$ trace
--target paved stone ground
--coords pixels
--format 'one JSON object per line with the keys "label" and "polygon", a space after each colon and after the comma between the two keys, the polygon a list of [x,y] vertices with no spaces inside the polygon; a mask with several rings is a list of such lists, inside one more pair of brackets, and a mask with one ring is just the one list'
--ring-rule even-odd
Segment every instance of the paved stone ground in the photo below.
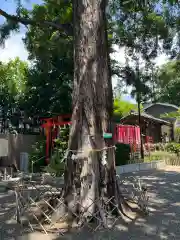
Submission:
{"label": "paved stone ground", "polygon": [[9,215],[13,215],[14,196],[12,194],[0,194],[0,224],[1,228],[0,233],[0,240],[12,239],[21,240],[46,240],[55,239],[70,240],[74,239],[83,240],[93,240],[114,240],[118,239],[129,240],[162,240],[174,240],[172,239],[180,240],[180,167],[166,167],[165,169],[141,172],[139,173],[135,173],[132,175],[139,177],[143,182],[147,184],[150,198],[149,205],[150,215],[144,218],[138,218],[135,220],[128,223],[123,222],[117,226],[115,230],[96,232],[91,234],[84,230],[77,234],[77,233],[66,235],[62,237],[48,236],[38,233],[23,233],[19,226],[12,221],[8,221]]}

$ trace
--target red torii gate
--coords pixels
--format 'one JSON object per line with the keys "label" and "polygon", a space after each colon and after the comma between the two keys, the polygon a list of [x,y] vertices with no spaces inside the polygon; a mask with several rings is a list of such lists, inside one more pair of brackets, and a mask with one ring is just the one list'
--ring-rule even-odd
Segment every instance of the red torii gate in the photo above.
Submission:
{"label": "red torii gate", "polygon": [[41,126],[41,127],[45,129],[46,141],[46,162],[48,165],[49,161],[50,155],[50,150],[52,149],[53,145],[53,141],[57,136],[59,128],[57,127],[71,124],[70,118],[71,120],[71,114],[67,114],[65,115],[61,115],[49,118],[45,118],[40,120],[44,122]]}

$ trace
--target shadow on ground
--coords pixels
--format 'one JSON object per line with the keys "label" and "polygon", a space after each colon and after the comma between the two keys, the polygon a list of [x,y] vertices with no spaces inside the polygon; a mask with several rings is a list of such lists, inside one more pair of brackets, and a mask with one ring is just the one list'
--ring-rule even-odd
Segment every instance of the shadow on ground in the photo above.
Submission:
{"label": "shadow on ground", "polygon": [[[74,232],[60,236],[48,236],[38,233],[28,233],[14,222],[8,222],[11,207],[6,209],[1,207],[0,212],[0,223],[1,229],[0,236],[0,240],[10,239],[25,240],[36,240],[34,239],[43,240],[49,239],[76,240],[102,240],[100,239],[109,240],[123,239],[126,240],[130,239],[133,240],[145,239],[143,240],[173,239],[180,240],[180,170],[175,167],[169,168],[171,169],[147,171],[131,174],[141,179],[148,187],[148,193],[150,198],[149,203],[149,208],[150,212],[149,216],[143,218],[140,217],[133,221],[128,223],[121,221],[117,223],[113,230],[99,230],[95,232],[90,232],[90,230],[84,229],[79,232]],[[3,207],[3,204],[9,202],[13,203],[14,195],[4,196],[0,196],[0,203]],[[123,178],[130,174],[128,174],[121,177]]]}

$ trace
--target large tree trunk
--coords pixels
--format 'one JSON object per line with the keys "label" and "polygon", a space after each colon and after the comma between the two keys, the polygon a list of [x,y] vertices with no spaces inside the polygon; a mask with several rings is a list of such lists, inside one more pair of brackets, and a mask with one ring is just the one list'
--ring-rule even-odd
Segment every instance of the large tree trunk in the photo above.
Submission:
{"label": "large tree trunk", "polygon": [[[113,102],[112,95],[112,88],[110,74],[108,48],[106,26],[106,0],[81,0],[77,1],[73,1],[74,21],[74,77],[73,100],[73,107],[72,124],[69,142],[69,150],[71,150],[68,155],[65,175],[65,197],[67,197],[68,210],[84,212],[86,216],[96,211],[96,204],[93,203],[104,194],[106,186],[115,186],[113,175],[115,175],[114,160],[114,149],[109,148],[108,153],[108,158],[107,163],[102,164],[102,158],[103,148],[107,147],[107,144],[103,138],[103,132],[110,132]],[[107,189],[109,197],[116,194],[112,189]],[[88,214],[83,210],[89,207]],[[76,156],[72,161],[72,154]],[[106,165],[107,172],[103,171]],[[79,207],[76,203],[79,202]]]}
{"label": "large tree trunk", "polygon": [[[111,126],[111,122],[113,110],[113,100],[108,49],[106,22],[106,10],[107,0],[73,0],[74,22],[74,77],[73,100],[73,107],[72,124],[70,134],[67,159],[65,169],[65,181],[64,198],[69,213],[76,214],[80,214],[83,219],[87,219],[89,215],[93,215],[99,209],[98,213],[104,218],[104,213],[100,210],[102,205],[107,199],[111,199],[111,203],[118,205],[119,203],[118,195],[119,193],[116,182],[116,176],[114,160],[114,149],[112,140],[104,140],[103,136],[103,132],[112,132]],[[107,154],[106,161],[103,156],[104,154]]]}

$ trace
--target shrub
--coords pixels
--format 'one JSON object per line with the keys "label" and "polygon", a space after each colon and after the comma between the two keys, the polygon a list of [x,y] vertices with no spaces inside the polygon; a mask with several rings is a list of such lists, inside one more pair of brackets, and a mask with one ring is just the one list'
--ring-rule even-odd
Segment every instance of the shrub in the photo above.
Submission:
{"label": "shrub", "polygon": [[62,176],[64,171],[64,156],[68,146],[69,132],[69,127],[65,127],[67,128],[60,129],[60,136],[59,138],[55,140],[55,147],[51,158],[50,161],[49,165],[45,167],[45,171],[56,176]]}
{"label": "shrub", "polygon": [[174,153],[179,156],[180,150],[180,144],[179,143],[171,142],[173,143],[169,143],[165,145],[165,147],[166,151]]}
{"label": "shrub", "polygon": [[29,155],[29,170],[35,172],[40,172],[43,166],[44,168],[45,164],[45,157],[46,145],[46,141],[44,137],[35,142],[33,146],[32,145],[32,150],[30,154]]}
{"label": "shrub", "polygon": [[117,144],[116,145],[115,158],[116,162],[116,166],[118,166],[128,164],[128,162],[130,159],[130,151],[131,153],[130,145],[128,144],[119,143]]}
{"label": "shrub", "polygon": [[63,175],[64,169],[64,165],[63,158],[61,154],[58,150],[59,149],[56,149],[52,156],[50,160],[50,162],[48,166],[46,166],[44,170],[52,175],[56,176],[58,177]]}
{"label": "shrub", "polygon": [[[54,141],[54,147],[52,155],[50,159],[50,163],[47,167],[45,162],[46,148],[46,142],[45,138],[41,139],[34,144],[32,148],[32,151],[29,157],[29,167],[30,171],[36,172],[40,172],[43,171],[48,172],[57,176],[61,176],[63,172],[64,167],[63,158],[68,145],[69,131],[69,127],[65,127],[67,128],[61,128],[60,131],[60,137]],[[33,165],[33,170],[32,168]]]}
{"label": "shrub", "polygon": [[174,130],[175,137],[175,141],[179,143],[180,143],[180,127],[176,127]]}

